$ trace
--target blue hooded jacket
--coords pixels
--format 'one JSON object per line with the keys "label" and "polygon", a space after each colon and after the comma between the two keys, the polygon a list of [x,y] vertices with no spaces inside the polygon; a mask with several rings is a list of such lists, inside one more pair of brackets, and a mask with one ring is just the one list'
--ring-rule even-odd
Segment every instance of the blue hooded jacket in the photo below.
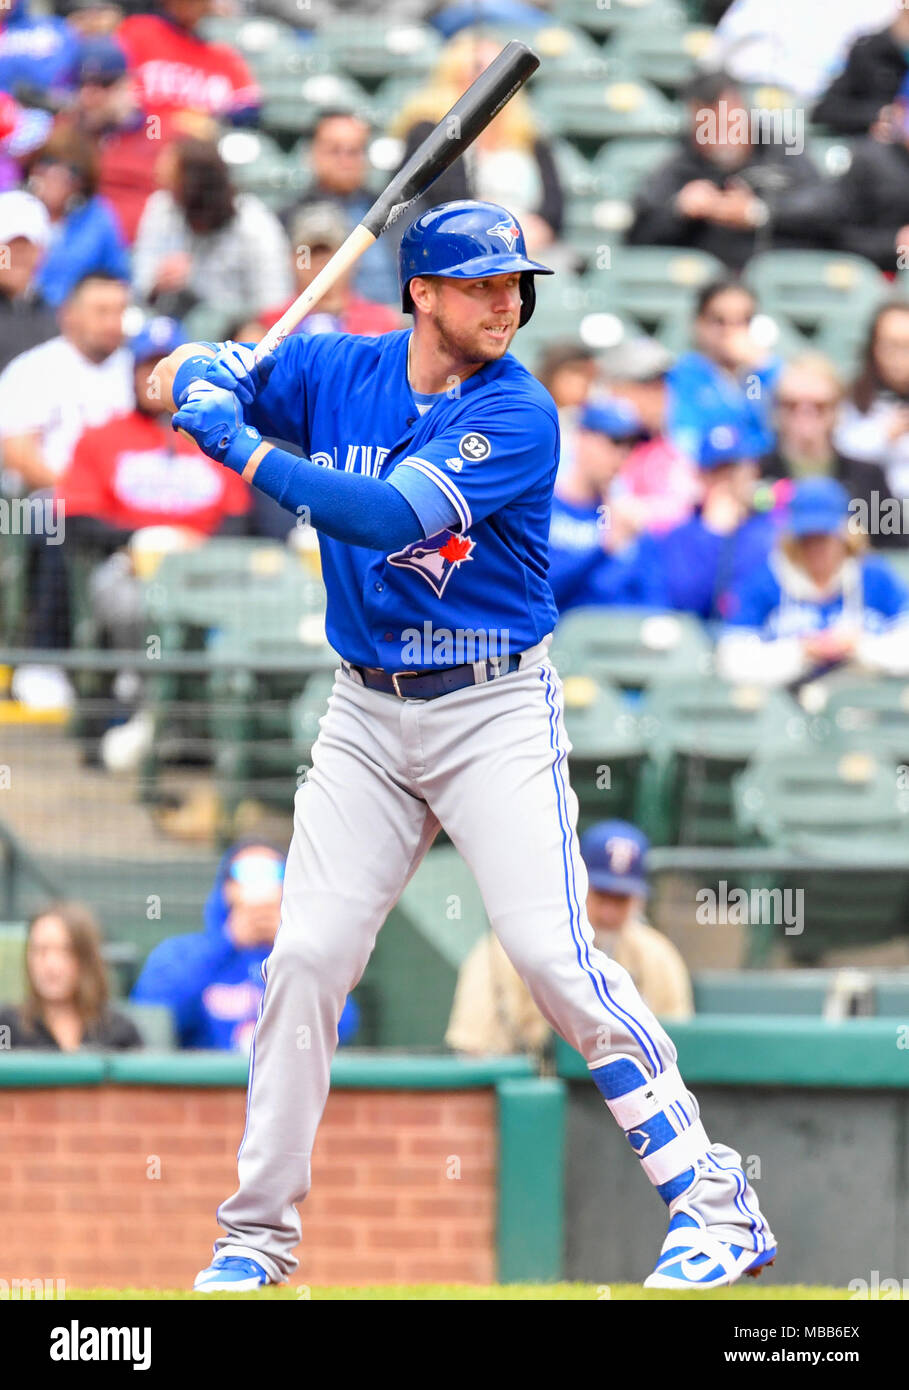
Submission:
{"label": "blue hooded jacket", "polygon": [[[262,966],[272,948],[267,945],[238,949],[225,931],[230,909],[223,891],[230,863],[242,848],[264,843],[259,837],[234,843],[220,860],[212,889],[203,909],[204,931],[166,939],[152,950],[130,997],[133,1002],[167,1005],[172,1011],[180,1047],[191,1049],[249,1050],[264,988]],[[360,1016],[355,1002],[349,996],[339,1023],[339,1040],[343,1045],[355,1034]]]}
{"label": "blue hooded jacket", "polygon": [[45,15],[31,16],[26,0],[15,0],[10,8],[0,12],[0,91],[12,92],[19,83],[45,91],[68,91],[74,88],[80,52],[80,42],[77,34],[62,18]]}

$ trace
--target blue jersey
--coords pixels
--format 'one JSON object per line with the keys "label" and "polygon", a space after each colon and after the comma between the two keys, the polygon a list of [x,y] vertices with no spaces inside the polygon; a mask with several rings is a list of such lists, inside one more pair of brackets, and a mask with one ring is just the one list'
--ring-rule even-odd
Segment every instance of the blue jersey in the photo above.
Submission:
{"label": "blue jersey", "polygon": [[720,535],[705,526],[699,512],[692,518],[664,534],[657,543],[665,581],[668,605],[677,610],[692,612],[706,620],[725,616],[731,591],[764,562],[775,539],[777,521],[772,513],[752,513],[732,534]]}
{"label": "blue jersey", "polygon": [[277,349],[272,374],[244,415],[264,437],[297,447],[318,465],[365,474],[392,483],[414,509],[425,538],[388,555],[319,535],[327,599],[326,635],[334,648],[349,662],[393,671],[455,665],[489,656],[507,656],[532,647],[554,628],[558,615],[547,579],[550,511],[559,455],[559,428],[555,405],[545,388],[510,354],[483,367],[421,414],[406,377],[410,329],[372,338],[332,333],[309,337],[292,335]]}
{"label": "blue jersey", "polygon": [[775,358],[737,379],[700,353],[690,352],[680,356],[667,373],[667,431],[678,448],[695,459],[704,439],[715,425],[736,421],[757,453],[771,452],[775,444],[772,414],[774,393],[782,364],[781,359]]}
{"label": "blue jersey", "polygon": [[659,555],[655,541],[645,533],[615,553],[604,551],[601,534],[603,520],[600,507],[567,502],[556,494],[553,503],[550,537],[550,582],[560,614],[574,607],[604,605],[663,607],[666,599]]}
{"label": "blue jersey", "polygon": [[[767,562],[743,580],[731,596],[728,617],[729,625],[757,630],[764,640],[800,636],[836,626],[848,608],[843,588],[820,600],[787,594],[772,555]],[[860,581],[857,596],[860,602],[848,604],[849,612],[860,617],[862,629],[867,632],[884,632],[897,619],[909,612],[909,594],[900,579],[885,562],[875,557],[864,557],[858,563]]]}

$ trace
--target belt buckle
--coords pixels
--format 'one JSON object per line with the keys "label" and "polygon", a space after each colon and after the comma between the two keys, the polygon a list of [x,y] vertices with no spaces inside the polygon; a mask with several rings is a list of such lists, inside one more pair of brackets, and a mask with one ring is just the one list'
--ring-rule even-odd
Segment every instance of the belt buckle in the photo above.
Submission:
{"label": "belt buckle", "polygon": [[397,696],[402,699],[408,698],[399,688],[398,683],[401,678],[413,678],[419,676],[420,673],[416,671],[399,671],[390,674],[394,691]]}

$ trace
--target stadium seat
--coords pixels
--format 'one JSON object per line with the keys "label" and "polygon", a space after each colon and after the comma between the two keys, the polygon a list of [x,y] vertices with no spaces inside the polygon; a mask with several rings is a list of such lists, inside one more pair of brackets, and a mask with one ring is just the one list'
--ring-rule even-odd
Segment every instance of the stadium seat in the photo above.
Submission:
{"label": "stadium seat", "polygon": [[692,981],[696,1014],[751,1015],[770,1015],[776,1017],[809,1016],[821,1017],[835,972],[827,970],[786,971],[782,970],[704,970],[693,973]]}
{"label": "stadium seat", "polygon": [[807,738],[806,716],[788,694],[751,686],[726,684],[713,677],[690,677],[652,683],[639,709],[641,727],[651,755],[645,773],[645,798],[651,820],[660,823],[660,843],[708,846],[736,845],[737,829],[733,814],[731,780],[757,752],[775,748],[797,749]]}
{"label": "stadium seat", "polygon": [[[909,767],[909,685],[901,681],[871,678],[842,685],[832,685],[822,712],[812,723],[833,746],[865,751],[883,760]],[[909,795],[909,785],[904,790]]]}
{"label": "stadium seat", "polygon": [[724,268],[718,259],[702,251],[670,247],[616,245],[612,250],[608,274],[601,277],[608,282],[612,304],[618,311],[628,313],[645,325],[655,325],[674,315],[691,315],[697,291],[711,281],[722,277]]}
{"label": "stadium seat", "polygon": [[365,90],[351,79],[337,72],[326,72],[306,75],[291,74],[271,79],[266,93],[260,123],[266,131],[275,132],[286,137],[311,134],[322,112],[329,110],[341,110],[354,113],[373,123],[375,114]]}
{"label": "stadium seat", "polygon": [[516,26],[509,29],[507,37],[522,40],[532,47],[541,59],[541,67],[530,79],[528,89],[531,99],[535,100],[536,84],[548,80],[605,80],[612,69],[604,49],[580,28],[567,24],[560,12],[555,18],[559,21],[546,24],[532,31]]}
{"label": "stadium seat", "polygon": [[219,151],[229,169],[233,182],[239,191],[255,194],[275,210],[283,207],[291,198],[300,181],[297,172],[300,167],[292,156],[286,155],[274,139],[263,132],[248,130],[237,130],[224,133],[219,142]]}
{"label": "stadium seat", "polygon": [[861,751],[834,752],[822,745],[810,753],[776,753],[758,758],[734,782],[735,815],[744,837],[776,847],[797,861],[778,876],[780,887],[803,896],[804,930],[781,937],[793,960],[815,964],[831,949],[881,942],[909,932],[909,813],[902,809],[893,768]]}
{"label": "stadium seat", "polygon": [[693,77],[699,61],[710,44],[711,30],[705,27],[676,28],[662,23],[647,24],[633,23],[619,26],[603,49],[606,57],[628,76],[649,82],[663,89],[678,91]]}
{"label": "stadium seat", "polygon": [[24,996],[25,978],[25,954],[26,924],[22,922],[11,923],[3,921],[0,925],[0,1006],[19,1004]]}
{"label": "stadium seat", "polygon": [[173,1014],[169,1006],[143,1003],[135,1003],[124,1000],[116,1002],[115,1006],[118,1012],[125,1015],[137,1028],[142,1038],[143,1047],[157,1051],[171,1051],[177,1048],[177,1038]]}
{"label": "stadium seat", "polygon": [[534,106],[551,135],[590,141],[598,146],[605,140],[617,137],[664,137],[678,134],[682,127],[682,109],[665,97],[654,85],[617,74],[606,79],[564,79],[557,76],[549,81],[539,75],[533,89]]}
{"label": "stadium seat", "polygon": [[559,0],[558,11],[559,19],[566,24],[572,24],[600,37],[619,32],[627,26],[635,26],[680,29],[689,23],[690,16],[684,5],[674,0],[611,0],[607,3],[603,0]]}
{"label": "stadium seat", "polygon": [[757,255],[750,260],[743,278],[756,294],[762,311],[770,315],[781,314],[801,329],[813,333],[832,320],[840,325],[851,316],[864,320],[886,295],[888,287],[880,271],[869,260],[849,254],[807,250],[776,250]]}
{"label": "stadium seat", "polygon": [[587,607],[569,611],[558,624],[552,646],[552,658],[562,677],[580,675],[607,683],[611,682],[627,690],[641,690],[656,680],[709,672],[712,661],[710,644],[698,620],[687,614],[657,612],[642,608]]}
{"label": "stadium seat", "polygon": [[634,821],[639,819],[637,787],[641,768],[646,756],[646,748],[633,713],[617,688],[586,675],[564,676],[565,723],[572,750],[569,756],[571,783],[579,802],[579,822],[582,830],[599,819],[618,817]]}
{"label": "stadium seat", "polygon": [[291,733],[297,765],[309,764],[311,757],[311,751],[319,731],[319,722],[325,712],[334,681],[334,672],[324,672],[313,676],[308,680],[303,690],[291,704],[289,712]]}
{"label": "stadium seat", "polygon": [[438,32],[426,25],[358,15],[337,17],[321,24],[312,42],[312,49],[327,60],[332,70],[348,75],[365,84],[374,85],[389,77],[405,75],[421,79],[427,78],[437,59],[442,43]]}
{"label": "stadium seat", "polygon": [[[815,344],[795,327],[783,314],[762,312],[755,316],[752,326],[752,334],[769,351],[787,360],[818,350]],[[692,321],[690,312],[685,311],[668,314],[655,330],[655,335],[666,349],[675,356],[692,349]]]}

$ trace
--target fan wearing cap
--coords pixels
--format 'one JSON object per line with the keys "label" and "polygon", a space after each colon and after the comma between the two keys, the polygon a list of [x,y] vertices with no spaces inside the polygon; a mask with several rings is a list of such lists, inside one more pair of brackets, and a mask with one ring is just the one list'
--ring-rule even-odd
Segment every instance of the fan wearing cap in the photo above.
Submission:
{"label": "fan wearing cap", "polygon": [[849,664],[865,671],[896,675],[909,674],[909,591],[883,558],[864,554],[866,539],[852,524],[848,492],[835,478],[803,478],[796,483],[786,516],[784,533],[766,561],[738,585],[730,597],[728,626],[720,640],[716,657],[723,677],[771,685],[789,685]]}
{"label": "fan wearing cap", "polygon": [[[773,542],[777,521],[769,488],[765,497],[757,491],[761,440],[747,433],[747,425],[734,420],[713,426],[699,446],[698,461],[701,483],[701,500],[692,517],[660,538],[658,544],[670,608],[693,613],[709,622],[724,616],[729,590],[764,561]],[[765,510],[756,509],[756,500],[765,503]]]}
{"label": "fan wearing cap", "polygon": [[[165,1005],[171,1009],[181,1048],[248,1051],[264,990],[263,968],[272,949],[280,921],[285,868],[285,856],[275,845],[252,838],[235,842],[223,856],[204,910],[204,931],[163,940],[150,954],[131,995],[132,1002]],[[348,997],[338,1025],[339,1042],[347,1043],[356,1031],[359,1014],[354,1000]]]}
{"label": "fan wearing cap", "polygon": [[43,299],[35,284],[36,272],[50,237],[50,224],[45,208],[36,198],[20,189],[0,194],[0,244],[7,249],[7,255],[0,258],[0,373],[14,357],[55,336],[58,329],[54,312]]}
{"label": "fan wearing cap", "polygon": [[[305,205],[291,223],[292,264],[295,286],[293,297],[266,312],[261,316],[267,328],[276,322],[326,265],[348,236],[347,222],[340,210],[330,202]],[[318,308],[306,316],[292,331],[305,333],[342,332],[360,335],[376,335],[396,330],[402,326],[401,315],[389,306],[371,301],[352,287],[354,271],[344,273],[320,298]]]}
{"label": "fan wearing cap", "polygon": [[623,510],[623,499],[614,493],[615,480],[635,443],[646,436],[641,418],[633,408],[619,401],[607,400],[585,406],[580,415],[574,441],[573,458],[567,472],[558,474],[553,501],[549,538],[549,581],[560,613],[579,606],[615,605],[660,607],[665,603],[658,554],[653,539],[636,531],[635,519]]}
{"label": "fan wearing cap", "polygon": [[[590,827],[581,838],[580,849],[588,874],[587,910],[596,946],[629,971],[640,993],[657,1017],[676,1020],[690,1017],[694,1011],[690,975],[676,946],[643,919],[648,889],[646,862],[648,840],[636,826],[620,820],[609,820]],[[494,934],[489,933],[478,941],[461,965],[445,1041],[455,1051],[475,1055],[494,1055],[542,1051],[550,1037],[548,1026]]]}
{"label": "fan wearing cap", "polygon": [[611,395],[635,409],[641,417],[647,436],[634,445],[622,468],[617,481],[626,511],[637,517],[638,525],[656,535],[662,534],[689,518],[698,499],[699,483],[696,466],[669,435],[667,429],[668,394],[667,375],[673,363],[673,356],[655,339],[640,335],[599,355],[598,362]]}

